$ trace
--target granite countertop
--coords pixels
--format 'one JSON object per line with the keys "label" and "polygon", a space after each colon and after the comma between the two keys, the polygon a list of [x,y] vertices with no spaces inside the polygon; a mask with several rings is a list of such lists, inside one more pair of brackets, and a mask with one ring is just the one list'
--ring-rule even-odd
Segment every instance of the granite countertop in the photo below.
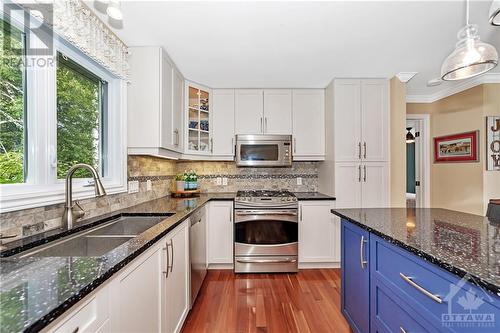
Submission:
{"label": "granite countertop", "polygon": [[332,213],[343,218],[392,243],[411,252],[436,265],[460,277],[467,276],[469,281],[495,294],[500,296],[500,246],[500,221],[496,222],[485,217],[443,209],[407,208],[373,208],[369,209],[333,209]]}
{"label": "granite countertop", "polygon": [[[39,331],[80,300],[177,226],[196,210],[210,200],[233,200],[236,193],[212,193],[189,199],[177,199],[166,197],[154,200],[98,217],[100,219],[124,213],[142,213],[147,214],[176,213],[141,234],[100,257],[30,257],[24,258],[4,257],[0,258],[0,315],[1,321],[0,332]],[[57,239],[69,234],[60,230],[54,230],[19,241],[9,243],[7,250],[2,252],[2,256],[32,247],[30,243],[43,243],[47,239]],[[77,230],[95,225],[97,217],[84,222],[83,227],[79,226]]]}
{"label": "granite countertop", "polygon": [[312,200],[336,200],[336,198],[319,192],[294,192],[294,193],[299,201]]}

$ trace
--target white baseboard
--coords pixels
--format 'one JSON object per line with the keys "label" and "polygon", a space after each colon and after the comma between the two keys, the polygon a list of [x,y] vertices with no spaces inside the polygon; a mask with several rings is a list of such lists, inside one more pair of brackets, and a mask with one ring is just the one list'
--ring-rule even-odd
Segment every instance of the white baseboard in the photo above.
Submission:
{"label": "white baseboard", "polygon": [[231,269],[232,270],[234,268],[233,263],[227,263],[225,264],[208,264],[208,269],[211,270],[227,269]]}
{"label": "white baseboard", "polygon": [[300,263],[299,261],[299,269],[313,269],[332,268],[340,268],[340,262],[321,262],[315,263],[317,262],[312,263],[306,262],[308,263]]}

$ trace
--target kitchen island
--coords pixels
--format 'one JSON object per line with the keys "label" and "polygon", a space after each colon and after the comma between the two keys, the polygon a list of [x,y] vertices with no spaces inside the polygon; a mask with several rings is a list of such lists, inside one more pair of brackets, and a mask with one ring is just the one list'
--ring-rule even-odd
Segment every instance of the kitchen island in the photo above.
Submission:
{"label": "kitchen island", "polygon": [[342,219],[341,233],[342,245],[342,311],[355,332],[376,332],[397,331],[401,332],[424,331],[463,332],[498,332],[500,328],[500,241],[500,224],[485,217],[442,209],[373,208],[369,209],[335,209],[331,212]]}

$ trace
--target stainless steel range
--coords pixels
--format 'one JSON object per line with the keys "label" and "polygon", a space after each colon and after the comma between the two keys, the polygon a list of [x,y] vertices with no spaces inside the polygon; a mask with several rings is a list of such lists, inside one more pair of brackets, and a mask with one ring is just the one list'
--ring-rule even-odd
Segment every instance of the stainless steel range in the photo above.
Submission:
{"label": "stainless steel range", "polygon": [[235,273],[293,272],[298,272],[298,202],[294,194],[288,191],[238,191],[235,200],[234,228],[235,228],[234,267]]}

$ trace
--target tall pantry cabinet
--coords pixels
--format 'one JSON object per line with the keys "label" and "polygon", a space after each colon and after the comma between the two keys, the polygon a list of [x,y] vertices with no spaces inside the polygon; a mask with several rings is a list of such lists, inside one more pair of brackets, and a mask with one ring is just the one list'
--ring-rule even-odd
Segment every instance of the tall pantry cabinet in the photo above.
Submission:
{"label": "tall pantry cabinet", "polygon": [[335,179],[334,190],[337,199],[336,208],[363,207],[384,207],[388,205],[389,189],[389,139],[389,130],[388,79],[340,79],[333,82],[333,154]]}

